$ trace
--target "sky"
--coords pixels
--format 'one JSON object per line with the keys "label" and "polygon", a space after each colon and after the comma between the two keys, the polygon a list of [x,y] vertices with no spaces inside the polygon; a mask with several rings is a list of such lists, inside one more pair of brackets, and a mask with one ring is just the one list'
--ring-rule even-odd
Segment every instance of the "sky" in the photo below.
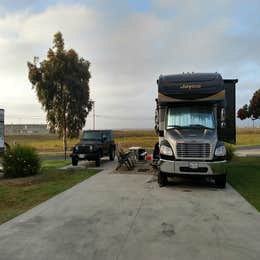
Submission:
{"label": "sky", "polygon": [[[154,113],[157,88],[156,81],[160,74],[172,74],[186,72],[220,72],[224,78],[238,78],[236,99],[237,109],[249,101],[254,92],[260,88],[260,1],[254,0],[222,0],[214,1],[200,0],[196,1],[182,0],[127,0],[123,1],[109,0],[38,0],[0,0],[0,107],[5,109],[5,123],[45,123],[45,114],[28,79],[27,61],[33,61],[33,57],[37,56],[42,60],[46,58],[48,48],[52,47],[53,35],[58,31],[62,32],[65,42],[65,49],[74,48],[80,56],[91,62],[91,75],[90,86],[91,98],[95,100],[96,122],[96,128],[154,128]],[[238,125],[251,126],[251,122],[237,120]],[[87,120],[86,128],[90,128],[92,124],[92,113]]]}

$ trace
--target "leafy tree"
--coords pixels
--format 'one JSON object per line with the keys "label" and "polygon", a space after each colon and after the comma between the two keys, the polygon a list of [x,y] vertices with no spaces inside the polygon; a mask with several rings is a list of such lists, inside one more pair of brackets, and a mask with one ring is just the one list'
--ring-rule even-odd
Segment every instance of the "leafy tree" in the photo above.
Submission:
{"label": "leafy tree", "polygon": [[260,119],[260,89],[254,93],[252,98],[250,101],[249,105],[245,104],[242,108],[239,109],[236,116],[242,120],[249,118],[253,121],[253,127],[254,125],[254,121],[258,119]]}
{"label": "leafy tree", "polygon": [[241,119],[242,120],[243,120],[249,117],[249,112],[248,108],[249,109],[247,104],[246,104],[241,108],[239,109],[237,113],[237,117]]}
{"label": "leafy tree", "polygon": [[256,91],[253,96],[251,100],[250,99],[249,111],[252,118],[256,120],[256,119],[260,119],[260,89]]}
{"label": "leafy tree", "polygon": [[89,80],[91,76],[89,69],[91,62],[79,57],[74,49],[65,50],[64,45],[64,41],[61,32],[57,32],[54,36],[53,42],[54,46],[48,50],[47,58],[41,62],[37,62],[38,58],[35,56],[33,63],[28,62],[29,74],[29,79],[35,90],[39,100],[43,108],[47,113],[46,119],[51,133],[57,133],[59,137],[63,137],[64,151],[66,160],[67,138],[73,138],[78,136],[86,121],[86,118],[92,108],[92,102],[89,97]]}

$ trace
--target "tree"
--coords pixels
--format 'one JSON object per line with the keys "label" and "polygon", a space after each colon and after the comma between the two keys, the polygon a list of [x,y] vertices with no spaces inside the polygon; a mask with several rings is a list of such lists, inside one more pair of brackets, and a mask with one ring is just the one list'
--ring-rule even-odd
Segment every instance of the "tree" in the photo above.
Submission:
{"label": "tree", "polygon": [[260,119],[260,89],[256,91],[253,96],[251,100],[250,99],[249,111],[251,116],[254,120],[259,119]]}
{"label": "tree", "polygon": [[242,108],[239,109],[237,113],[237,117],[241,119],[242,120],[243,120],[249,117],[249,113],[248,106],[246,103]]}
{"label": "tree", "polygon": [[41,103],[43,108],[47,113],[46,119],[51,133],[57,133],[59,137],[63,137],[63,142],[65,157],[66,160],[67,142],[67,138],[73,138],[77,137],[85,124],[87,115],[88,115],[92,108],[92,102],[89,97],[89,80],[91,76],[89,69],[91,62],[79,57],[74,49],[65,50],[63,37],[60,31],[54,35],[53,42],[54,46],[48,50],[47,58],[41,62],[37,62],[38,58],[35,56],[33,63],[28,62],[29,74],[28,76],[38,97],[39,102]]}
{"label": "tree", "polygon": [[254,93],[252,98],[250,101],[249,105],[245,104],[242,108],[239,109],[237,113],[237,117],[243,120],[250,117],[253,122],[253,128],[254,126],[254,121],[258,119],[260,119],[260,89]]}

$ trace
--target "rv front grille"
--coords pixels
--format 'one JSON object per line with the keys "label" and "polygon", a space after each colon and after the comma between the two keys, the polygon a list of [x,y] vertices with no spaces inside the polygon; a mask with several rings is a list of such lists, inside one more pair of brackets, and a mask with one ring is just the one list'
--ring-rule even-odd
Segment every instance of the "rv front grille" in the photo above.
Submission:
{"label": "rv front grille", "polygon": [[208,158],[210,155],[210,144],[206,143],[177,143],[177,156],[181,158]]}

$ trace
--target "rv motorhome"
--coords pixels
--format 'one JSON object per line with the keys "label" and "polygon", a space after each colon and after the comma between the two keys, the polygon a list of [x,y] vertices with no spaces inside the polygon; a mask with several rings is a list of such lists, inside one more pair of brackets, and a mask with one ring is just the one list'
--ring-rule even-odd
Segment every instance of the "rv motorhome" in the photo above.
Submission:
{"label": "rv motorhome", "polygon": [[158,87],[158,92],[155,127],[159,137],[159,163],[158,182],[160,186],[167,185],[167,177],[173,177],[177,175],[192,175],[211,176],[218,187],[224,188],[226,183],[226,153],[225,142],[232,143],[236,143],[235,106],[235,86],[238,81],[237,79],[223,79],[219,73],[184,73],[173,75],[161,75],[157,81]]}

